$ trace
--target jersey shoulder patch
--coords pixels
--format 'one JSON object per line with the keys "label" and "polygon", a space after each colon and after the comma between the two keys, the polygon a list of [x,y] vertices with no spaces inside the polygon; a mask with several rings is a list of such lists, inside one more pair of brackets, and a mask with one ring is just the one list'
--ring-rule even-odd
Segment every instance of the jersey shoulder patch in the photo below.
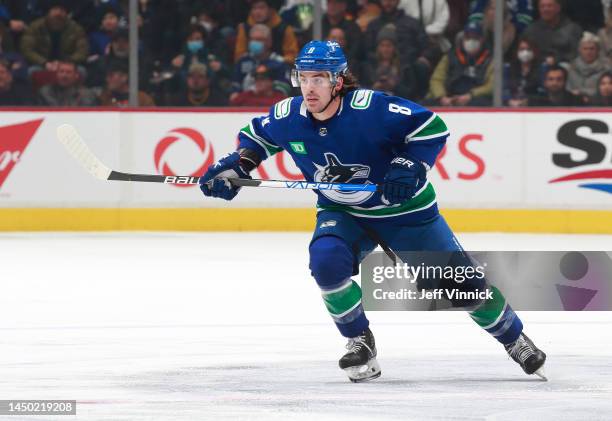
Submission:
{"label": "jersey shoulder patch", "polygon": [[289,116],[291,112],[291,103],[294,97],[289,97],[275,104],[273,110],[273,115],[276,120],[279,120]]}
{"label": "jersey shoulder patch", "polygon": [[370,106],[374,92],[373,90],[363,89],[358,89],[360,90],[353,91],[353,93],[350,104],[351,108],[358,110],[362,110],[366,109]]}

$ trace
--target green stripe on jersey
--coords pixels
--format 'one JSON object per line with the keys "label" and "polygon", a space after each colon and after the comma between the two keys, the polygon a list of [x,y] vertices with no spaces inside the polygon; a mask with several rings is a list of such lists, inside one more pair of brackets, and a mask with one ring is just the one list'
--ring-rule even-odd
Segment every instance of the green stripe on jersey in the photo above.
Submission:
{"label": "green stripe on jersey", "polygon": [[340,317],[342,316],[354,307],[360,302],[362,296],[361,289],[355,281],[351,280],[351,282],[344,287],[332,292],[323,291],[322,293],[325,304],[329,312],[333,316]]}
{"label": "green stripe on jersey", "polygon": [[261,146],[266,152],[269,157],[283,150],[281,148],[271,144],[264,139],[260,136],[255,133],[253,129],[251,123],[241,129],[240,132]]}
{"label": "green stripe on jersey", "polygon": [[442,119],[436,114],[433,120],[432,120],[424,127],[418,132],[410,136],[409,140],[413,139],[417,140],[420,138],[431,138],[436,137],[436,134],[440,136],[448,134],[448,129],[446,125]]}
{"label": "green stripe on jersey", "polygon": [[506,300],[502,293],[495,287],[491,286],[493,298],[492,300],[486,300],[475,310],[470,313],[470,317],[480,326],[484,328],[491,326],[500,318],[505,308]]}
{"label": "green stripe on jersey", "polygon": [[362,208],[345,205],[318,205],[318,208],[323,210],[342,211],[358,216],[375,217],[390,217],[413,212],[430,207],[436,200],[436,196],[435,191],[431,183],[428,183],[427,187],[421,191],[418,195],[398,206],[386,206],[376,209],[372,209]]}

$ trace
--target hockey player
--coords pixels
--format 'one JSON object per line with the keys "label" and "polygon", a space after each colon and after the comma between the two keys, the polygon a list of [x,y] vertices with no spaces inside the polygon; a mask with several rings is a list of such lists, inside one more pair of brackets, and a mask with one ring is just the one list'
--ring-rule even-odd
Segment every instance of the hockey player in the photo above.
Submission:
{"label": "hockey player", "polygon": [[[282,150],[290,154],[307,181],[347,183],[374,183],[383,186],[376,192],[319,190],[316,227],[309,247],[311,272],[321,290],[324,302],[340,333],[348,339],[347,352],[338,363],[353,382],[373,379],[381,375],[374,338],[361,303],[361,288],[352,278],[362,257],[380,244],[396,251],[445,251],[453,253],[453,264],[472,264],[436,207],[436,192],[426,177],[449,134],[444,121],[433,112],[405,99],[358,87],[355,79],[347,69],[347,62],[341,47],[334,41],[311,41],[305,45],[297,57],[291,83],[301,89],[302,96],[288,98],[274,105],[266,116],[255,118],[240,131],[238,150],[222,158],[199,179],[203,195],[232,200],[240,190],[231,184],[232,178],[250,178],[249,173],[265,159]],[[523,325],[500,291],[493,287],[493,299],[480,302],[453,300],[452,306],[466,308],[474,321],[500,342],[527,374],[541,374],[546,356],[522,333]],[[462,290],[483,289],[485,280],[460,283]]]}

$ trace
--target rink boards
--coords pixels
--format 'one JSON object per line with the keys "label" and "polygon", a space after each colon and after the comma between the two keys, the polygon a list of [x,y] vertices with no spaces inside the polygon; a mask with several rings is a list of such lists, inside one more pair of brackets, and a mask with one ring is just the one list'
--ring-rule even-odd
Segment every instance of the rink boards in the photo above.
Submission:
{"label": "rink boards", "polygon": [[[90,109],[61,111],[32,109],[27,111],[13,111],[0,113],[0,230],[309,230],[313,227],[315,195],[311,192],[256,188],[245,188],[232,203],[204,198],[197,187],[99,181],[88,174],[65,152],[55,139],[55,128],[63,123],[70,123],[77,128],[95,154],[111,168],[136,173],[199,176],[207,166],[235,147],[237,132],[254,117],[266,112],[254,109],[243,111],[216,109],[194,112]],[[451,135],[430,176],[438,194],[439,205],[455,229],[463,231],[554,232],[612,233],[612,116],[597,110],[577,110],[503,111],[478,109],[445,111],[439,113],[449,127]],[[253,178],[295,180],[302,179],[299,171],[286,152],[270,157],[254,174]]]}

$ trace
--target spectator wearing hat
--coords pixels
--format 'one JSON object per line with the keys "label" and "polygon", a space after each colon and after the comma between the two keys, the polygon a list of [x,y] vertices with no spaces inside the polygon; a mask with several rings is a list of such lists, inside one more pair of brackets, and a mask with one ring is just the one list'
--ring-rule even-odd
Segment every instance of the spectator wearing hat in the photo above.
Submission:
{"label": "spectator wearing hat", "polygon": [[244,91],[233,97],[229,105],[238,106],[255,106],[270,107],[288,96],[284,93],[275,89],[273,76],[268,68],[264,65],[259,65],[253,73],[254,83],[252,90]]}
{"label": "spectator wearing hat", "polygon": [[564,62],[568,63],[576,57],[579,42],[583,31],[581,27],[562,14],[560,0],[539,0],[538,7],[540,18],[528,26],[523,35],[536,45],[544,58],[552,57],[554,63]]}
{"label": "spectator wearing hat", "polygon": [[403,47],[399,50],[401,63],[415,63],[419,60],[429,66],[430,64],[429,60],[423,56],[424,51],[427,44],[427,36],[421,23],[412,17],[406,15],[403,10],[398,8],[399,0],[380,0],[381,7],[382,11],[381,15],[371,21],[368,25],[365,35],[365,45],[366,51],[374,53],[376,50],[378,33],[388,24],[393,24],[396,28],[396,32],[397,44]]}
{"label": "spectator wearing hat", "polygon": [[99,29],[89,34],[89,51],[91,56],[101,56],[105,54],[110,43],[113,35],[119,28],[119,22],[120,14],[113,8],[108,8],[103,14],[99,27]]}
{"label": "spectator wearing hat", "polygon": [[289,79],[289,69],[281,56],[271,51],[272,40],[271,35],[271,31],[267,25],[257,24],[250,28],[249,39],[249,53],[245,54],[234,66],[234,70],[232,80],[232,93],[230,97],[230,102],[239,92],[253,90],[255,82],[253,75],[256,68],[261,65],[265,65],[273,77],[274,88],[284,93],[289,94],[290,90]]}
{"label": "spectator wearing hat", "polygon": [[[124,107],[129,106],[129,76],[127,67],[116,65],[107,69],[106,78],[106,85],[99,97],[99,102],[101,106]],[[154,106],[155,104],[152,98],[146,93],[142,91],[138,91],[138,102],[139,106]]]}
{"label": "spectator wearing hat", "polygon": [[[100,56],[93,56],[87,67],[87,86],[92,87],[100,87],[104,86],[108,69],[120,67],[127,69],[129,68],[130,47],[129,38],[129,28],[120,27],[112,34],[110,43],[107,47],[104,55]],[[139,51],[139,84],[143,89],[148,89],[149,76],[152,72],[151,59],[144,52]]]}
{"label": "spectator wearing hat", "polygon": [[0,60],[0,106],[15,106],[36,105],[36,101],[32,92],[27,85],[16,83],[11,72],[9,63],[3,60]]}
{"label": "spectator wearing hat", "polygon": [[596,35],[585,31],[579,45],[578,56],[572,61],[568,70],[568,82],[567,87],[572,93],[586,97],[594,96],[597,90],[599,78],[608,70],[608,61],[600,56],[601,45],[600,40]]}
{"label": "spectator wearing hat", "polygon": [[493,89],[493,65],[491,52],[485,41],[482,28],[478,23],[472,22],[467,24],[459,43],[445,56],[441,59],[432,76],[428,97],[430,103],[448,106],[490,105]]}
{"label": "spectator wearing hat", "polygon": [[378,33],[377,40],[376,56],[370,58],[364,66],[360,81],[364,85],[391,95],[399,96],[407,98],[415,98],[419,93],[416,78],[413,70],[409,64],[403,64],[400,62],[397,44],[396,30],[394,24],[388,24]]}
{"label": "spectator wearing hat", "polygon": [[257,24],[262,24],[268,26],[271,36],[271,43],[270,47],[271,51],[283,57],[284,61],[288,64],[293,64],[298,52],[298,42],[292,27],[284,23],[277,12],[273,7],[270,0],[252,0],[249,16],[246,23],[239,24],[237,30],[237,36],[235,45],[234,58],[235,62],[239,61],[251,48],[250,29]]}
{"label": "spectator wearing hat", "polygon": [[129,32],[127,28],[120,27],[111,35],[111,39],[103,55],[99,56],[91,56],[87,66],[87,85],[91,87],[100,87],[104,86],[108,69],[118,67],[129,68],[129,57],[130,53],[129,42]]}
{"label": "spectator wearing hat", "polygon": [[56,74],[56,80],[54,84],[43,86],[40,90],[39,95],[41,104],[47,106],[59,107],[64,106],[92,106],[97,105],[97,97],[93,91],[80,85],[80,76],[77,67],[74,63],[61,61],[60,60]]}
{"label": "spectator wearing hat", "polygon": [[541,95],[529,99],[529,106],[550,107],[573,107],[586,105],[583,98],[568,91],[566,87],[567,83],[568,73],[566,69],[558,65],[553,65],[546,70],[543,84],[545,92]]}
{"label": "spectator wearing hat", "polygon": [[32,70],[45,69],[53,72],[57,71],[59,60],[69,61],[79,64],[84,63],[88,55],[89,47],[87,37],[82,27],[69,17],[67,7],[63,1],[55,0],[49,2],[49,7],[46,16],[34,21],[26,30],[21,40],[21,50],[26,60],[35,68]]}
{"label": "spectator wearing hat", "polygon": [[212,82],[209,76],[209,70],[205,64],[199,63],[193,63],[188,70],[186,80],[186,88],[180,92],[170,100],[168,105],[182,107],[217,106],[227,106],[227,96],[216,84]]}

